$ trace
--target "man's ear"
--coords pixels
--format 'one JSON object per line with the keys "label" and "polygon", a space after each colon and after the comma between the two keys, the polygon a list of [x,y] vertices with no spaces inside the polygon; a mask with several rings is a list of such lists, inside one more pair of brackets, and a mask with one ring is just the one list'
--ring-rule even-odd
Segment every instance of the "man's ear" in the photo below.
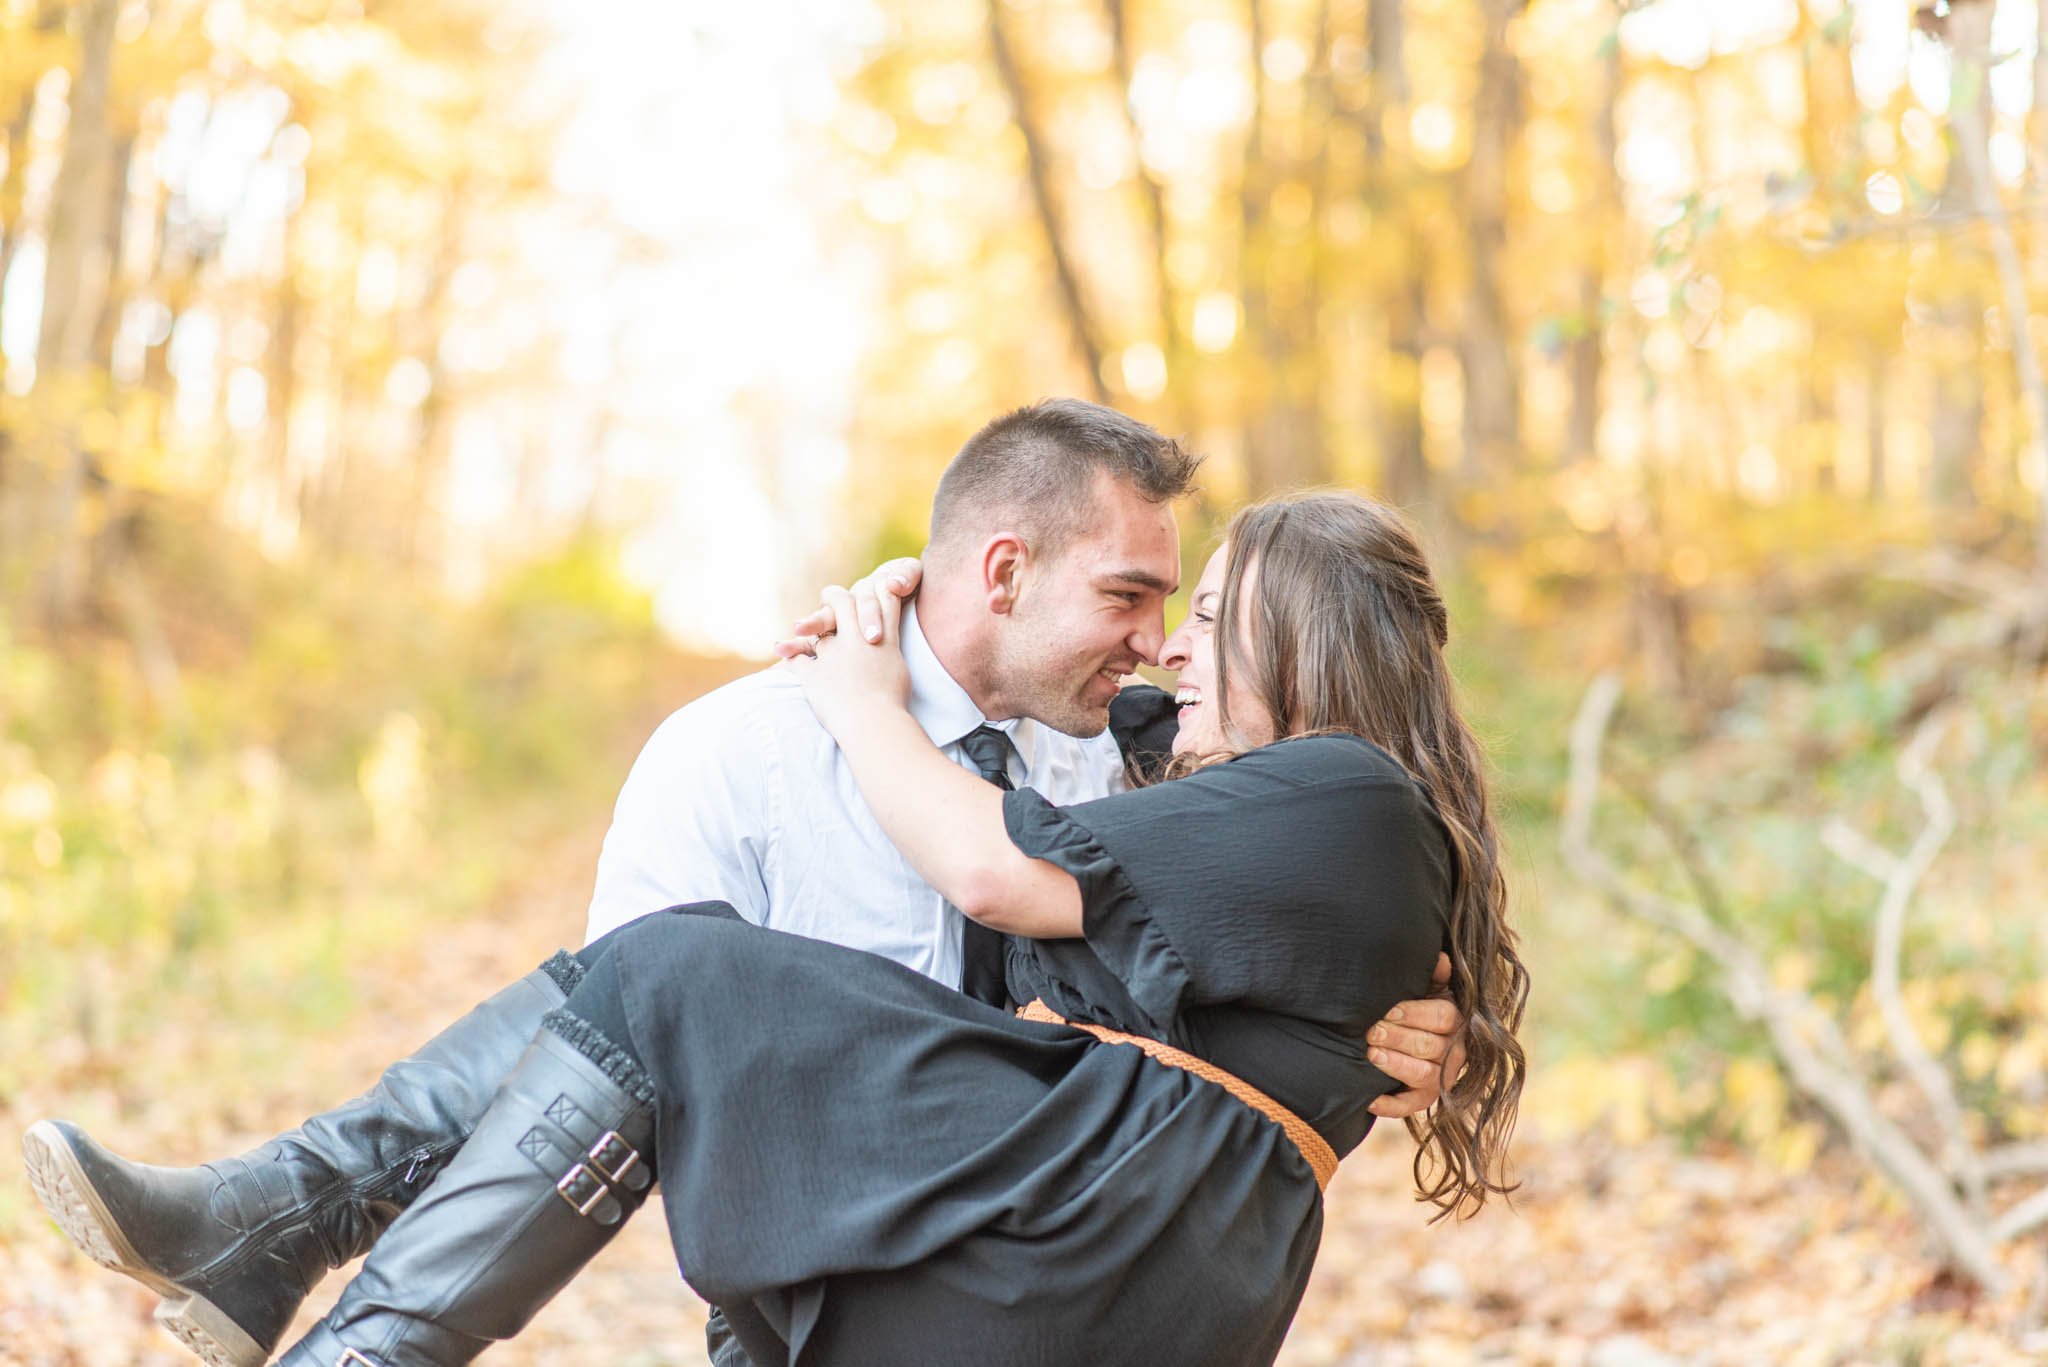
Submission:
{"label": "man's ear", "polygon": [[1029,547],[1022,537],[1013,532],[1001,532],[991,537],[984,543],[980,564],[987,609],[994,615],[1007,615],[1013,611],[1030,558]]}

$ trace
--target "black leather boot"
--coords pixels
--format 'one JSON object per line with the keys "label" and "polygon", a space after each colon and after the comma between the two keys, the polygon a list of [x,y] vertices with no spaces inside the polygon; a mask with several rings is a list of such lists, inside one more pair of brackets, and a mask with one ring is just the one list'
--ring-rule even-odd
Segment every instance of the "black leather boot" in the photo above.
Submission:
{"label": "black leather boot", "polygon": [[583,971],[580,962],[560,953],[541,968],[485,1001],[407,1058],[391,1065],[368,1092],[239,1157],[194,1168],[157,1167],[125,1161],[62,1120],[38,1122],[23,1138],[30,1180],[40,1200],[67,1236],[95,1261],[142,1282],[162,1298],[155,1317],[210,1367],[262,1367],[313,1286],[328,1270],[359,1257],[459,1150],[547,1013],[560,1005]]}
{"label": "black leather boot", "polygon": [[391,1226],[326,1319],[279,1360],[278,1367],[453,1367],[470,1362],[494,1342],[513,1336],[600,1250],[643,1202],[653,1182],[654,1088],[637,1062],[590,1025],[561,1010],[550,1015],[467,1143],[427,1192]]}

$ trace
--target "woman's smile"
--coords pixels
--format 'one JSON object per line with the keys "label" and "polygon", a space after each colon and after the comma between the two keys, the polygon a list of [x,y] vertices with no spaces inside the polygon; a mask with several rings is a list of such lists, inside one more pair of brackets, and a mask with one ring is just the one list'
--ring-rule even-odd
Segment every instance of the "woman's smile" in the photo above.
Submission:
{"label": "woman's smile", "polygon": [[[1231,739],[1223,734],[1220,722],[1206,710],[1208,678],[1215,665],[1215,617],[1221,598],[1228,551],[1227,545],[1213,552],[1192,594],[1188,617],[1162,647],[1160,665],[1179,671],[1175,692],[1179,730],[1173,749],[1176,754],[1212,755],[1232,746]],[[1227,708],[1234,714],[1239,707],[1234,691]],[[1224,705],[1219,697],[1219,718]]]}

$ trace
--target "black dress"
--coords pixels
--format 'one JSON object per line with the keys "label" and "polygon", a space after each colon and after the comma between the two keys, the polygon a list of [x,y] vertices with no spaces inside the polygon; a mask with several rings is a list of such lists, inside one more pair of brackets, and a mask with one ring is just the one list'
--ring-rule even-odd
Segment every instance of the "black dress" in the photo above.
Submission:
{"label": "black dress", "polygon": [[[1208,1081],[1062,1025],[1019,1021],[879,956],[755,927],[713,903],[647,918],[617,933],[625,1012],[660,1089],[657,1159],[672,1238],[685,1279],[725,1311],[754,1364],[1246,1364],[1272,1361],[1305,1287],[1321,1231],[1321,1198],[1309,1166],[1276,1124]],[[1446,837],[1423,791],[1381,750],[1349,736],[1284,741],[1182,779],[1060,810],[1026,789],[1005,797],[1008,830],[1021,850],[1072,871],[1084,895],[1084,939],[1009,941],[1007,977],[1017,1001],[1041,997],[1061,1015],[1160,1038],[1233,1072],[1310,1122],[1342,1156],[1370,1130],[1369,1101],[1397,1085],[1365,1061],[1363,1033],[1395,1002],[1423,993],[1444,935],[1452,881]]]}

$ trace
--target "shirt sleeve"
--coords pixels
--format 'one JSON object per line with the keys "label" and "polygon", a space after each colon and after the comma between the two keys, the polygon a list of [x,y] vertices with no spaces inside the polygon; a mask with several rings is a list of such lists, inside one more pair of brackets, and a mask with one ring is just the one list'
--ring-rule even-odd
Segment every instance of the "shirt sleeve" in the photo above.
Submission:
{"label": "shirt sleeve", "polygon": [[1011,837],[1024,852],[1066,868],[1081,884],[1084,938],[1163,1037],[1190,1007],[1233,1004],[1295,1016],[1349,1032],[1362,1031],[1393,1002],[1424,991],[1447,925],[1452,878],[1446,836],[1425,794],[1390,758],[1361,740],[1319,736],[1273,745],[1184,778],[1066,808],[1055,808],[1028,790],[1009,795],[1004,806]]}
{"label": "shirt sleeve", "polygon": [[744,718],[702,700],[674,712],[654,733],[635,762],[623,786],[600,855],[586,931],[586,942],[644,915],[684,902],[727,901],[748,921],[763,923],[768,909],[763,857],[773,833],[767,796],[773,753]]}

